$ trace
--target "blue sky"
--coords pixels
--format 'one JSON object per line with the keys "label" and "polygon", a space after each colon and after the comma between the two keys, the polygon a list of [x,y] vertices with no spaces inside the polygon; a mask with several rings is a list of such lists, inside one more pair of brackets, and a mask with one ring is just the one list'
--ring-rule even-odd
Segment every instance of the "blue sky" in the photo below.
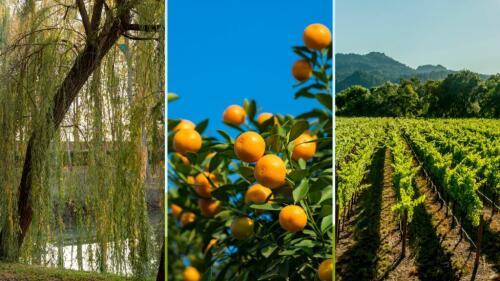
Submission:
{"label": "blue sky", "polygon": [[262,111],[296,115],[316,106],[316,101],[304,99],[294,100],[293,96],[295,91],[292,87],[295,82],[291,74],[291,66],[298,58],[292,51],[291,46],[303,45],[302,34],[305,27],[312,23],[322,23],[332,29],[332,20],[333,4],[331,0],[314,0],[310,1],[290,0],[256,1],[237,0],[195,1],[169,0],[168,5],[168,62],[168,91],[178,94],[181,98],[169,105],[167,110],[169,118],[185,118],[197,123],[208,117],[210,122],[207,134],[214,136],[216,128],[232,131],[222,123],[222,113],[229,104],[242,104],[244,98],[255,99],[259,107]]}
{"label": "blue sky", "polygon": [[407,1],[395,0],[374,1],[370,0],[336,0],[336,48],[338,52],[366,53],[370,51],[380,51],[410,66],[415,67],[422,64],[441,64],[452,69],[469,69],[474,71],[488,74],[500,72],[500,0],[482,0],[478,1],[466,0],[411,0]]}

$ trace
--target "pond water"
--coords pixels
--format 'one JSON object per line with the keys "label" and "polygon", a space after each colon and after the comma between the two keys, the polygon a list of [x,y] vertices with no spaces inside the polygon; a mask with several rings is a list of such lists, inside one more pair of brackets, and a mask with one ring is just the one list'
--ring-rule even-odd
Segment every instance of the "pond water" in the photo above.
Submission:
{"label": "pond water", "polygon": [[[67,269],[99,272],[100,270],[98,261],[95,254],[101,250],[94,237],[84,237],[88,243],[72,244],[71,243],[59,246],[54,244],[49,244],[46,253],[43,258],[43,265],[51,267],[59,267]],[[132,265],[127,258],[130,254],[129,244],[133,241],[126,240],[117,242],[121,245],[110,242],[108,246],[107,258],[108,262],[106,272],[111,273],[128,276],[133,275]],[[163,211],[158,208],[148,210],[149,221],[153,231],[152,237],[149,238],[153,243],[157,253],[149,253],[152,258],[143,265],[146,268],[155,266],[159,257],[164,235]],[[75,241],[79,238],[82,239],[82,234],[74,231],[75,227],[68,227],[68,231],[65,234],[65,241]],[[112,261],[123,261],[114,263]],[[152,269],[153,273],[155,269]]]}

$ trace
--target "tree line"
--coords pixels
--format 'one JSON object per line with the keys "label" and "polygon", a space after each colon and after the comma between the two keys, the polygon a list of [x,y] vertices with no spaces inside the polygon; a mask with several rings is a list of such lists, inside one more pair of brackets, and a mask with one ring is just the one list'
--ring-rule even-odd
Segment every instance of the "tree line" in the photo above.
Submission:
{"label": "tree line", "polygon": [[380,86],[369,88],[361,86],[352,86],[338,93],[336,97],[336,105],[337,115],[342,116],[394,117],[424,117],[447,118],[500,118],[500,74],[493,75],[486,79],[481,79],[480,74],[465,70],[450,74],[443,80],[431,80],[423,82],[417,78],[403,79],[398,83],[387,82]]}

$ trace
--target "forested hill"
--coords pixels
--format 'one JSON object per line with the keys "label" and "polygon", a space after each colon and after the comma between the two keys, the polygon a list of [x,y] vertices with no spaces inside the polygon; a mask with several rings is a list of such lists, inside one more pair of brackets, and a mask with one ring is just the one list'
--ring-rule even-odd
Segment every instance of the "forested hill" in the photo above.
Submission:
{"label": "forested hill", "polygon": [[[422,81],[433,80],[443,80],[448,74],[456,72],[441,65],[424,65],[420,66],[415,69],[408,66],[380,52],[371,52],[365,55],[355,54],[336,54],[336,90],[340,91],[354,85],[360,85],[369,88],[381,85],[387,81],[394,82],[399,82],[403,78],[411,78],[415,77]],[[486,79],[488,75],[480,75],[481,78]]]}

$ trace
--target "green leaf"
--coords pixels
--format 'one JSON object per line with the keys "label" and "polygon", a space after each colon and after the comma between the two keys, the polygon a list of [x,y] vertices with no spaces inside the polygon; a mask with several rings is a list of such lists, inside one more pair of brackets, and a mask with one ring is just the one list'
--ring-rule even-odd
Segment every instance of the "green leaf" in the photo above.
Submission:
{"label": "green leaf", "polygon": [[169,102],[174,101],[180,98],[179,97],[177,94],[173,93],[168,93],[167,96],[167,101]]}
{"label": "green leaf", "polygon": [[227,126],[231,127],[241,132],[245,132],[245,130],[244,130],[238,126],[236,125],[225,122],[224,122]]}
{"label": "green leaf", "polygon": [[282,207],[278,204],[272,203],[264,203],[260,204],[254,204],[250,205],[251,208],[261,210],[279,211],[280,211]]}
{"label": "green leaf", "polygon": [[333,106],[333,99],[332,95],[326,94],[316,94],[316,98],[319,102],[330,110],[332,110]]}
{"label": "green leaf", "polygon": [[303,120],[300,120],[294,124],[290,132],[288,140],[290,141],[290,142],[294,140],[298,137],[309,128],[309,125],[307,121]]}
{"label": "green leaf", "polygon": [[326,231],[330,229],[333,224],[332,214],[327,216],[323,217],[321,224],[321,231],[324,235]]}
{"label": "green leaf", "polygon": [[217,130],[218,133],[228,142],[232,144],[233,142],[234,144],[234,141],[225,131],[221,130]]}
{"label": "green leaf", "polygon": [[212,279],[212,267],[209,267],[205,272],[203,275],[203,279],[202,277],[201,281],[211,281]]}
{"label": "green leaf", "polygon": [[276,244],[272,244],[262,248],[261,251],[262,255],[266,258],[270,258],[268,257],[271,256],[274,251],[278,248]]}
{"label": "green leaf", "polygon": [[288,250],[280,251],[279,254],[281,256],[285,256],[294,255],[298,249],[294,249],[292,250]]}
{"label": "green leaf", "polygon": [[230,185],[225,185],[218,188],[212,191],[211,195],[215,198],[222,201],[226,202],[228,201],[230,196],[247,189],[243,186],[239,185],[228,184]]}
{"label": "green leaf", "polygon": [[312,248],[314,247],[314,242],[312,240],[304,239],[294,245],[295,247],[299,247]]}
{"label": "green leaf", "polygon": [[187,155],[186,156],[192,164],[197,163],[198,159],[198,154],[191,152],[187,152]]}
{"label": "green leaf", "polygon": [[214,171],[225,158],[225,155],[221,154],[222,153],[217,153],[211,160],[210,158],[209,170],[210,172]]}
{"label": "green leaf", "polygon": [[294,189],[293,194],[293,198],[295,202],[299,202],[300,201],[306,197],[309,190],[309,187],[308,180],[304,178],[305,179],[302,179],[299,185]]}
{"label": "green leaf", "polygon": [[256,102],[253,100],[249,101],[246,99],[244,100],[244,104],[243,106],[246,113],[250,120],[254,120],[256,112]]}
{"label": "green leaf", "polygon": [[210,120],[206,119],[201,122],[197,124],[195,129],[198,133],[202,134],[205,130],[209,122],[209,121]]}

